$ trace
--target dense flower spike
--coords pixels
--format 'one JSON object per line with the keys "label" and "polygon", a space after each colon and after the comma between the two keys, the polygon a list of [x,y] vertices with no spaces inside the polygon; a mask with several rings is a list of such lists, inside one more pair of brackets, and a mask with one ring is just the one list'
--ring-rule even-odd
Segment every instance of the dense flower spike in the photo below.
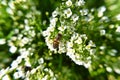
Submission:
{"label": "dense flower spike", "polygon": [[[54,45],[54,38],[52,38],[52,36],[54,37],[58,34],[54,34],[54,33],[58,33],[57,32],[62,34],[63,36],[62,40],[58,43],[60,44],[58,49],[58,53],[66,53],[66,55],[70,57],[75,63],[79,65],[83,65],[87,68],[89,67],[92,61],[91,62],[91,58],[93,54],[93,53],[90,52],[93,50],[91,47],[95,47],[95,45],[92,41],[91,39],[87,46],[86,43],[85,45],[87,39],[87,35],[85,34],[81,34],[77,33],[75,27],[78,25],[74,25],[72,24],[77,24],[77,22],[80,18],[78,17],[89,14],[87,9],[80,9],[81,15],[78,14],[80,13],[73,13],[71,8],[68,7],[73,6],[74,6],[73,2],[71,0],[67,0],[69,1],[66,1],[65,5],[62,5],[68,8],[58,8],[59,10],[59,14],[56,14],[60,16],[61,17],[56,17],[58,16],[53,15],[50,20],[50,27],[48,27],[43,33],[44,38],[45,36],[45,40],[47,45],[50,50],[55,52],[56,54],[56,50],[53,45],[52,47],[53,43]],[[78,6],[82,6],[84,5],[84,1],[82,0],[80,0],[75,2]],[[63,15],[64,17],[62,18],[66,21],[64,22],[60,21],[60,23],[58,20],[62,20],[61,19]],[[67,37],[64,36],[67,35],[72,38],[67,39],[63,39]],[[72,20],[73,21],[69,22],[69,24],[65,22],[67,22],[70,20]],[[52,13],[54,14],[58,11],[56,10]],[[67,21],[66,18],[69,18]],[[59,23],[61,24],[56,24]],[[87,51],[89,52],[84,52]],[[57,20],[55,19],[59,19]],[[61,46],[62,44],[62,48]],[[88,56],[85,56],[86,55]]]}
{"label": "dense flower spike", "polygon": [[[43,0],[34,0],[36,1],[28,0],[2,0],[0,3],[0,62],[0,80],[29,80],[87,80],[105,79],[112,80],[119,80],[120,70],[120,48],[119,50],[120,42],[120,22],[119,24],[120,18],[119,5],[120,1],[114,1],[106,0],[103,2],[99,1],[93,4],[96,0],[91,1],[87,0],[86,1],[82,0]],[[49,6],[49,10],[45,7]],[[54,11],[52,10],[57,7]],[[55,2],[55,4],[52,3]]]}

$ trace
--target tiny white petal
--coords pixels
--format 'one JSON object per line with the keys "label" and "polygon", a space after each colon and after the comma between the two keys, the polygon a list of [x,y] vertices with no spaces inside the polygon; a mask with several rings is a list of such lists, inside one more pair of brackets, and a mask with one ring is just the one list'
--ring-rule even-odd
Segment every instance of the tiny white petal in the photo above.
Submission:
{"label": "tiny white petal", "polygon": [[9,50],[11,53],[15,53],[17,51],[17,47],[13,46],[11,46]]}
{"label": "tiny white petal", "polygon": [[66,4],[69,8],[72,4],[72,1],[71,0],[67,0],[69,1],[66,1]]}
{"label": "tiny white petal", "polygon": [[2,45],[6,43],[6,40],[4,39],[0,39],[0,45]]}
{"label": "tiny white petal", "polygon": [[9,76],[7,75],[6,75],[1,79],[4,80],[11,80]]}

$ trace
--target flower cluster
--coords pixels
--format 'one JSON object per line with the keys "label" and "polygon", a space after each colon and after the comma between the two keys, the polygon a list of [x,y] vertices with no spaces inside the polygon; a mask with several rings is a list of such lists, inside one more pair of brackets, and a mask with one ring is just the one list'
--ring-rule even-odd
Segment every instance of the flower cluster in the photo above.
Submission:
{"label": "flower cluster", "polygon": [[[5,70],[4,68],[0,70],[0,79],[5,80],[11,80],[11,78],[16,79],[32,80],[32,77],[35,77],[30,75],[35,75],[35,74],[40,75],[42,76],[37,76],[42,80],[46,80],[44,79],[53,78],[50,80],[54,80],[55,78],[54,74],[51,69],[46,69],[44,61],[44,57],[43,59],[42,56],[38,57],[36,61],[34,61],[35,59],[36,54],[35,49],[37,46],[35,42],[35,38],[38,37],[40,37],[40,32],[37,33],[36,31],[37,27],[36,25],[40,25],[40,20],[37,21],[37,18],[41,16],[41,12],[37,10],[36,11],[35,5],[31,1],[22,0],[18,0],[14,1],[2,1],[2,7],[3,5],[6,12],[6,16],[7,14],[11,19],[11,21],[13,21],[11,25],[9,25],[13,28],[8,35],[9,36],[8,39],[0,39],[0,45],[8,44],[7,45],[9,48],[8,52],[9,51],[7,55],[14,55],[16,54],[15,58],[11,63],[9,68],[8,66]],[[39,71],[42,73],[46,72],[47,73],[42,75],[37,73],[37,71]],[[37,66],[33,66],[36,64],[38,64]],[[12,76],[9,74],[13,74]],[[31,57],[33,58],[30,58]]]}
{"label": "flower cluster", "polygon": [[[93,46],[95,49],[95,44],[94,44],[91,39],[88,43],[85,41],[88,41],[87,35],[82,33],[78,33],[82,30],[78,31],[77,30],[78,27],[82,27],[83,26],[78,26],[78,21],[80,21],[82,16],[87,15],[88,13],[87,9],[81,8],[83,7],[85,2],[82,0],[77,1],[73,3],[71,0],[69,0],[67,1],[60,6],[63,6],[58,8],[52,13],[52,17],[50,19],[50,24],[48,28],[46,29],[48,30],[43,31],[43,36],[45,37],[45,41],[47,45],[50,50],[55,52],[56,53],[66,53],[66,55],[70,57],[75,63],[79,65],[84,65],[87,69],[90,66],[91,62],[91,57],[94,53]],[[60,45],[58,47],[58,49],[54,48],[54,39],[56,38],[57,34],[61,34],[62,35],[62,39],[57,41],[59,41],[60,42],[56,44]],[[73,12],[74,10],[75,9],[78,11],[74,12]],[[73,7],[74,5],[74,8]]]}
{"label": "flower cluster", "polygon": [[[30,80],[55,80],[59,79],[61,80],[65,79],[66,80],[70,79],[71,80],[98,79],[98,78],[102,79],[115,80],[119,79],[120,69],[120,51],[119,47],[120,43],[120,13],[113,13],[116,8],[118,3],[110,7],[109,0],[104,1],[104,4],[99,6],[98,4],[96,8],[91,7],[92,1],[76,0],[66,0],[60,1],[61,3],[51,14],[50,12],[51,17],[49,18],[49,22],[47,22],[48,18],[44,19],[49,16],[49,12],[53,10],[50,7],[50,11],[46,12],[46,17],[45,14],[45,10],[41,6],[54,2],[55,0],[50,1],[46,0],[43,0],[49,2],[41,4],[43,2],[38,0],[34,2],[31,0],[12,0],[8,1],[4,0],[0,2],[0,18],[1,16],[0,23],[0,60],[2,61],[0,65],[0,79],[5,80],[19,79]],[[6,55],[3,58],[2,55]],[[79,72],[79,76],[78,76],[77,72]],[[45,30],[46,26],[48,28]],[[83,76],[86,75],[86,78]],[[114,2],[110,4],[114,4]],[[57,5],[59,4],[54,4]],[[76,76],[77,73],[77,77]]]}

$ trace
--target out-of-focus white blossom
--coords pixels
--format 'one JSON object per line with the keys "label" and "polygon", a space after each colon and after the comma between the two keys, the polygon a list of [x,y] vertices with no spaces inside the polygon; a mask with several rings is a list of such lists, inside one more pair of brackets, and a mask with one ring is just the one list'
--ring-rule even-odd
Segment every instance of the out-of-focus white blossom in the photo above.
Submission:
{"label": "out-of-focus white blossom", "polygon": [[25,74],[21,71],[17,71],[19,72],[15,72],[14,75],[13,73],[14,79],[18,79],[24,77]]}
{"label": "out-of-focus white blossom", "polygon": [[118,74],[120,74],[120,68],[116,67],[114,67],[113,70]]}
{"label": "out-of-focus white blossom", "polygon": [[107,7],[103,6],[99,8],[98,11],[98,17],[102,17],[105,11],[106,11],[106,8]]}
{"label": "out-of-focus white blossom", "polygon": [[107,72],[112,72],[112,68],[110,67],[106,67]]}
{"label": "out-of-focus white blossom", "polygon": [[14,14],[13,10],[12,9],[8,7],[6,10],[7,12],[8,13],[12,15]]}
{"label": "out-of-focus white blossom", "polygon": [[88,9],[82,9],[84,10],[80,10],[81,15],[83,16],[88,14]]}
{"label": "out-of-focus white blossom", "polygon": [[100,34],[101,36],[106,34],[106,31],[104,30],[100,30]]}
{"label": "out-of-focus white blossom", "polygon": [[61,26],[57,28],[59,29],[58,30],[62,31],[63,32],[66,28],[66,26]]}
{"label": "out-of-focus white blossom", "polygon": [[39,64],[43,64],[44,63],[44,59],[42,58],[41,57],[38,61]]}
{"label": "out-of-focus white blossom", "polygon": [[79,16],[76,14],[72,15],[73,24],[74,23],[79,19]]}
{"label": "out-of-focus white blossom", "polygon": [[76,2],[76,6],[82,6],[86,3],[85,2],[84,0],[80,0]]}
{"label": "out-of-focus white blossom", "polygon": [[6,43],[6,40],[4,39],[0,39],[0,45],[2,45]]}
{"label": "out-of-focus white blossom", "polygon": [[17,47],[13,46],[11,46],[9,50],[11,53],[15,53],[17,51]]}
{"label": "out-of-focus white blossom", "polygon": [[120,26],[118,26],[116,30],[116,32],[120,32]]}
{"label": "out-of-focus white blossom", "polygon": [[116,14],[116,19],[119,20],[120,20],[120,14],[118,14],[117,16]]}
{"label": "out-of-focus white blossom", "polygon": [[68,7],[72,6],[72,2],[73,1],[69,0],[67,2],[66,0],[66,4]]}
{"label": "out-of-focus white blossom", "polygon": [[35,68],[31,70],[31,74],[33,74],[37,71],[36,70]]}
{"label": "out-of-focus white blossom", "polygon": [[4,75],[6,76],[3,76],[2,80],[11,80],[9,76],[8,75]]}
{"label": "out-of-focus white blossom", "polygon": [[19,63],[15,60],[11,63],[11,69],[13,69],[17,68]]}
{"label": "out-of-focus white blossom", "polygon": [[70,8],[69,8],[65,10],[64,9],[64,13],[67,18],[69,18],[72,14],[72,12]]}
{"label": "out-of-focus white blossom", "polygon": [[56,11],[56,9],[53,13],[52,11],[52,17],[56,17],[57,16],[59,12]]}

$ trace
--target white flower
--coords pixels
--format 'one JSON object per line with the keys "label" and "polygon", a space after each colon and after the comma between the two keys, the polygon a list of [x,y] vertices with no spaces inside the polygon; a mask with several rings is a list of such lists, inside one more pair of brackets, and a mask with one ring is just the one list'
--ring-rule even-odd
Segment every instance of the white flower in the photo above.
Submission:
{"label": "white flower", "polygon": [[119,20],[120,20],[120,14],[118,14],[117,16],[116,14],[116,19]]}
{"label": "white flower", "polygon": [[45,31],[43,31],[42,34],[45,38],[47,36],[50,35],[50,32],[47,30]]}
{"label": "white flower", "polygon": [[67,54],[65,55],[69,56],[73,61],[75,59],[75,55],[73,54],[75,54],[75,50],[73,49],[67,49]]}
{"label": "white flower", "polygon": [[109,55],[114,56],[116,55],[117,51],[116,49],[112,49],[108,51]]}
{"label": "white flower", "polygon": [[2,2],[1,0],[1,4],[6,6],[7,5],[7,1],[3,0]]}
{"label": "white flower", "polygon": [[21,40],[24,45],[28,43],[29,41],[30,40],[26,37],[25,37]]}
{"label": "white flower", "polygon": [[20,57],[19,55],[16,60],[18,64],[21,63],[22,59],[21,55]]}
{"label": "white flower", "polygon": [[76,4],[76,6],[83,6],[85,3],[85,1],[83,0],[79,0]]}
{"label": "white flower", "polygon": [[7,75],[6,75],[1,79],[4,80],[11,80],[9,76]]}
{"label": "white flower", "polygon": [[22,71],[18,71],[20,72],[15,72],[13,75],[15,79],[18,79],[24,75]]}
{"label": "white flower", "polygon": [[79,37],[78,38],[75,42],[75,43],[80,44],[82,43],[82,39],[83,38]]}
{"label": "white flower", "polygon": [[36,34],[34,30],[30,30],[29,32],[28,30],[28,34],[32,37],[34,37]]}
{"label": "white flower", "polygon": [[91,49],[89,50],[90,54],[91,55],[92,55],[97,51],[95,49]]}
{"label": "white flower", "polygon": [[87,34],[81,34],[83,35],[79,35],[86,40],[88,39],[86,35]]}
{"label": "white flower", "polygon": [[100,49],[103,50],[107,47],[105,46],[100,46]]}
{"label": "white flower", "polygon": [[78,17],[75,13],[72,17],[73,23],[74,23],[79,19],[79,15]]}
{"label": "white flower", "polygon": [[118,26],[116,30],[116,32],[120,32],[120,26]]}
{"label": "white flower", "polygon": [[35,68],[31,70],[31,74],[33,74],[37,71],[36,70]]}
{"label": "white flower", "polygon": [[24,23],[27,24],[29,23],[28,19],[24,19]]}
{"label": "white flower", "polygon": [[106,11],[106,7],[104,6],[103,6],[99,8],[98,11],[98,17],[102,17],[104,12]]}
{"label": "white flower", "polygon": [[11,69],[14,69],[18,67],[18,63],[15,59],[11,64]]}
{"label": "white flower", "polygon": [[90,67],[91,63],[91,61],[86,62],[88,63],[84,63],[85,68],[86,68]]}
{"label": "white flower", "polygon": [[26,58],[29,54],[29,51],[23,51],[22,53],[21,51],[21,56],[22,58]]}
{"label": "white flower", "polygon": [[58,30],[63,31],[66,29],[66,26],[62,26],[58,27]]}
{"label": "white flower", "polygon": [[47,30],[49,33],[54,31],[55,27],[53,26],[51,26],[47,28]]}
{"label": "white flower", "polygon": [[43,64],[44,63],[44,59],[42,58],[41,57],[38,61],[39,64]]}
{"label": "white flower", "polygon": [[72,4],[72,1],[71,0],[67,0],[69,1],[66,1],[66,4],[69,8]]}
{"label": "white flower", "polygon": [[96,46],[91,39],[88,44],[88,45],[92,47],[96,47]]}
{"label": "white flower", "polygon": [[117,74],[120,74],[120,68],[115,67],[114,70]]}
{"label": "white flower", "polygon": [[100,30],[100,34],[101,36],[106,34],[106,31],[104,30]]}
{"label": "white flower", "polygon": [[9,67],[5,68],[7,69],[1,69],[0,72],[0,79],[9,71]]}
{"label": "white flower", "polygon": [[0,39],[0,45],[2,45],[6,43],[5,39]]}
{"label": "white flower", "polygon": [[72,48],[73,46],[73,42],[67,42],[67,48]]}
{"label": "white flower", "polygon": [[56,25],[56,21],[57,23],[58,18],[50,18],[50,26],[51,26],[55,27]]}
{"label": "white flower", "polygon": [[69,8],[65,10],[64,9],[64,13],[68,19],[72,14],[72,12],[70,8]]}
{"label": "white flower", "polygon": [[7,12],[8,13],[12,15],[14,14],[13,10],[12,9],[8,7],[6,10]]}
{"label": "white flower", "polygon": [[[28,31],[30,30],[30,26],[26,25],[25,26],[25,30]],[[25,22],[26,23],[27,23],[26,19]]]}
{"label": "white flower", "polygon": [[88,13],[88,9],[82,9],[84,10],[80,10],[81,15],[84,16],[82,15],[87,15]]}
{"label": "white flower", "polygon": [[15,53],[17,51],[17,47],[13,46],[11,46],[9,50],[11,53]]}
{"label": "white flower", "polygon": [[8,4],[11,9],[15,9],[14,1],[10,1]]}
{"label": "white flower", "polygon": [[31,68],[31,64],[30,61],[28,57],[26,57],[25,60],[25,66],[30,66]]}
{"label": "white flower", "polygon": [[83,65],[83,61],[78,60],[74,60],[74,62],[78,65]]}
{"label": "white flower", "polygon": [[53,40],[49,39],[49,36],[45,38],[45,41],[48,47],[51,51],[52,51],[56,50],[53,48]]}
{"label": "white flower", "polygon": [[108,72],[112,72],[112,68],[110,67],[106,67],[106,69]]}
{"label": "white flower", "polygon": [[60,43],[59,45],[59,49],[58,53],[65,53],[66,51],[65,44],[64,43]]}
{"label": "white flower", "polygon": [[52,17],[56,17],[58,14],[59,13],[55,10],[56,11],[52,12]]}

